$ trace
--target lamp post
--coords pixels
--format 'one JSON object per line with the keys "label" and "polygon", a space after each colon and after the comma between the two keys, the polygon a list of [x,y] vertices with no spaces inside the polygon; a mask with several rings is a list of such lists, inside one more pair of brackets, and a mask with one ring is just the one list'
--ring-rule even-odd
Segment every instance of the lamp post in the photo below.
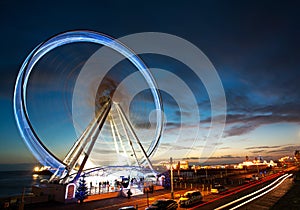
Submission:
{"label": "lamp post", "polygon": [[170,157],[170,166],[171,180],[171,198],[174,199],[173,184],[173,166],[172,157]]}
{"label": "lamp post", "polygon": [[25,188],[23,188],[22,197],[21,198],[21,202],[18,209],[21,210],[25,209],[24,208],[24,200]]}
{"label": "lamp post", "polygon": [[144,189],[146,189],[147,203],[148,208],[149,206],[149,198],[148,194],[149,192],[149,188],[148,187]]}

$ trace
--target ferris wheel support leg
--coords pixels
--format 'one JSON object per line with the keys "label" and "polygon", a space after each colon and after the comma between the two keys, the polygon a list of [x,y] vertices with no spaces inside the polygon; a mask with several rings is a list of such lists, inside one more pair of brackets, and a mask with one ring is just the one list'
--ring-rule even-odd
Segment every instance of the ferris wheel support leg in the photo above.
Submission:
{"label": "ferris wheel support leg", "polygon": [[122,149],[123,151],[124,157],[127,157],[127,162],[128,166],[132,165],[130,163],[129,157],[128,159],[127,153],[122,140],[120,133],[116,125],[113,115],[111,115],[111,120],[114,127],[119,141]]}
{"label": "ferris wheel support leg", "polygon": [[117,143],[115,131],[112,120],[110,120],[110,124],[113,138],[116,152],[117,152],[117,156],[119,154],[119,150],[118,143]]}
{"label": "ferris wheel support leg", "polygon": [[[86,146],[89,142],[91,139],[93,134],[97,128],[99,123],[101,123],[102,120],[104,124],[104,122],[111,107],[111,101],[108,101],[103,107],[98,116],[91,121],[93,122],[89,124],[90,128],[87,133],[83,136],[82,140],[78,145],[77,149],[75,150],[73,154],[70,155],[70,159],[66,163],[70,170],[73,170],[75,165]],[[105,118],[104,116],[105,114]]]}
{"label": "ferris wheel support leg", "polygon": [[67,165],[60,167],[59,167],[51,177],[49,181],[52,182],[58,178],[60,179],[60,178],[68,176],[72,168],[76,158],[77,157],[76,154],[81,154],[80,151],[80,150],[86,143],[87,135],[88,137],[90,132],[91,133],[93,129],[95,129],[93,125],[95,124],[96,120],[95,118],[93,121],[89,123],[88,127],[86,128],[82,134],[74,144],[66,156],[63,162]]}
{"label": "ferris wheel support leg", "polygon": [[82,172],[87,160],[88,159],[91,152],[93,148],[101,130],[104,124],[106,119],[107,119],[109,112],[111,108],[111,103],[109,100],[109,102],[105,108],[105,109],[103,112],[103,113],[97,122],[97,128],[94,132],[91,138],[91,142],[86,153],[83,155],[85,155],[83,161],[81,162],[80,167],[78,171],[76,176],[75,177],[72,181],[72,182],[76,182],[79,178]]}
{"label": "ferris wheel support leg", "polygon": [[133,144],[130,138],[129,139],[129,135],[127,129],[125,127],[124,121],[122,117],[119,109],[117,108],[118,115],[120,119],[122,127],[126,136],[128,142],[131,148],[134,155],[137,166],[139,166],[140,168],[140,166],[135,150],[133,146]]}
{"label": "ferris wheel support leg", "polygon": [[146,153],[140,141],[139,140],[139,139],[134,131],[134,130],[130,122],[126,116],[124,112],[121,107],[117,103],[116,105],[117,109],[121,110],[120,111],[120,113],[129,129],[129,130],[135,139],[137,143],[143,154],[143,155],[147,162],[152,172],[154,172],[154,171],[151,161],[150,162],[149,158]]}
{"label": "ferris wheel support leg", "polygon": [[[97,136],[98,136],[100,131],[99,129],[101,129],[104,123],[111,108],[111,100],[109,97],[102,107],[95,118],[90,122],[88,126],[83,133],[76,142],[71,149],[64,160],[65,165],[64,169],[60,168],[59,167],[52,177],[51,176],[50,181],[53,181],[57,179],[60,179],[62,183],[66,183],[68,180],[70,173],[74,170],[75,166],[79,159],[80,155],[82,155],[84,150],[93,137],[98,132]],[[82,162],[86,162],[86,159],[85,161],[83,160]],[[85,163],[82,165],[84,166]]]}
{"label": "ferris wheel support leg", "polygon": [[99,117],[96,118],[90,122],[86,129],[84,131],[78,139],[74,144],[66,156],[63,162],[69,164],[71,161],[71,159],[77,149],[81,146],[82,142],[91,131],[91,128],[92,130],[93,126],[96,122],[96,119]]}

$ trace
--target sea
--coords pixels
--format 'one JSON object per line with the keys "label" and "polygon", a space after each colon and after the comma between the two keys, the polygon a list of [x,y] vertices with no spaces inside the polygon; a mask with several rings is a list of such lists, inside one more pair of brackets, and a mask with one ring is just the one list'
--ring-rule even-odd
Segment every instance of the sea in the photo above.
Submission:
{"label": "sea", "polygon": [[[38,177],[34,177],[32,171],[33,173],[33,164],[30,168],[26,167],[22,167],[24,166],[18,168],[14,167],[1,167],[0,176],[0,198],[10,197],[18,195],[22,195],[23,191],[26,194],[30,193],[32,185],[40,184],[40,180],[45,179],[49,179],[49,176],[43,175],[39,175]],[[3,170],[3,169],[7,169],[8,170]]]}

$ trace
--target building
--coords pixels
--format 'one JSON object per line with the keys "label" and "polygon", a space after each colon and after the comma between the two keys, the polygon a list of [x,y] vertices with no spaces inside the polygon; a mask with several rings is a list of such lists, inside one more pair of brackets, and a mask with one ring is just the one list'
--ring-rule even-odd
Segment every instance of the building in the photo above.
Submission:
{"label": "building", "polygon": [[295,150],[295,158],[296,162],[299,162],[300,160],[300,150]]}

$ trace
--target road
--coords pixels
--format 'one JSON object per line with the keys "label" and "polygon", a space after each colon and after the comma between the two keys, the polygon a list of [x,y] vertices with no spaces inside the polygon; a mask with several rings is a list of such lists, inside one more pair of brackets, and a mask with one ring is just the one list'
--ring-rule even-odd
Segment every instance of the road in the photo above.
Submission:
{"label": "road", "polygon": [[[28,206],[24,209],[36,210],[40,209],[47,210],[47,209],[66,210],[115,210],[121,207],[126,206],[138,206],[138,209],[144,209],[147,207],[147,203],[151,204],[156,200],[162,198],[170,198],[171,196],[170,192],[166,190],[163,190],[152,193],[154,194],[149,193],[148,200],[146,194],[134,197],[129,199],[122,197],[115,198],[111,199],[99,200],[85,203],[81,204],[65,204],[51,203],[36,205]],[[203,202],[194,206],[188,209],[208,209],[206,210],[214,209],[247,195],[257,191],[267,186],[276,180],[278,177],[283,175],[285,173],[281,173],[268,176],[258,181],[256,181],[246,184],[231,188],[226,192],[216,195],[208,194],[206,191],[202,192],[204,196],[203,198]],[[289,188],[288,186],[292,185],[291,180],[287,178],[281,186],[285,186],[285,188],[278,188],[271,191],[267,194],[257,200],[253,201],[242,207],[244,209],[265,209],[271,207]],[[175,200],[178,201],[180,194],[184,194],[188,189],[185,190],[175,191]],[[258,194],[251,196],[252,198]],[[184,208],[178,208],[179,210]],[[220,209],[226,209],[225,207]],[[247,200],[246,198],[243,202]]]}
{"label": "road", "polygon": [[293,181],[292,178],[288,178],[277,188],[265,195],[259,198],[240,208],[242,210],[253,209],[260,210],[264,210],[272,208],[277,201],[287,193],[292,186],[293,185]]}
{"label": "road", "polygon": [[275,176],[271,179],[270,177],[264,180],[254,183],[248,185],[250,186],[241,187],[240,189],[236,188],[236,192],[231,192],[225,193],[217,198],[209,200],[192,208],[193,209],[208,209],[206,210],[215,209],[221,210],[232,209],[254,209],[258,210],[265,209],[269,209],[290,189],[293,184],[292,175],[283,174],[275,178]]}

